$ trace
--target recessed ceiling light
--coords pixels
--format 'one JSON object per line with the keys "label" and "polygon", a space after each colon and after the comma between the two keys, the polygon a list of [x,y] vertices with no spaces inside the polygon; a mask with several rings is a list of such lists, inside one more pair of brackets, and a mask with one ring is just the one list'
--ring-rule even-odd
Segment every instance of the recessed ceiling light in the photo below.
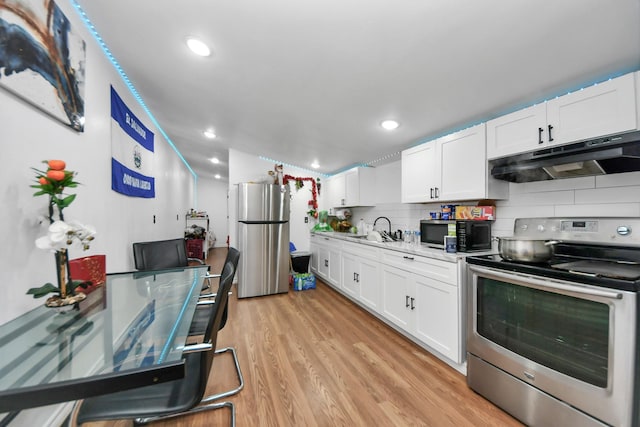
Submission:
{"label": "recessed ceiling light", "polygon": [[209,129],[203,132],[204,136],[210,139],[212,139],[216,138],[216,135],[213,129]]}
{"label": "recessed ceiling light", "polygon": [[393,130],[397,128],[398,128],[399,124],[397,121],[393,120],[385,120],[381,122],[380,126],[387,130]]}
{"label": "recessed ceiling light", "polygon": [[319,163],[316,161],[314,161],[311,165],[312,168],[317,169],[320,167]]}
{"label": "recessed ceiling light", "polygon": [[217,174],[215,175],[214,176],[215,179],[219,179],[222,177],[218,174]]}
{"label": "recessed ceiling light", "polygon": [[188,38],[186,43],[191,50],[196,54],[204,57],[209,56],[211,52],[209,47],[203,42],[195,38]]}
{"label": "recessed ceiling light", "polygon": [[210,159],[210,160],[213,164],[217,164],[219,163],[219,159],[215,157],[213,158]]}

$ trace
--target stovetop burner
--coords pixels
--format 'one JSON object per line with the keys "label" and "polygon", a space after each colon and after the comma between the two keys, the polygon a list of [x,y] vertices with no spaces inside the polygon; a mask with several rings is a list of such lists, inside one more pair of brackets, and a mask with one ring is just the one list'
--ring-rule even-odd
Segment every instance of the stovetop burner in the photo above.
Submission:
{"label": "stovetop burner", "polygon": [[563,263],[552,264],[551,268],[570,272],[576,274],[580,274],[589,275],[595,277],[602,277],[633,281],[640,279],[640,265],[623,263],[612,261],[586,260]]}
{"label": "stovetop burner", "polygon": [[610,261],[592,260],[578,260],[567,258],[554,258],[546,263],[523,263],[503,260],[498,254],[493,255],[470,256],[465,259],[468,264],[484,266],[510,272],[526,274],[534,276],[570,281],[575,283],[592,285],[636,292],[640,291],[640,265],[618,263]]}
{"label": "stovetop burner", "polygon": [[575,282],[638,292],[640,288],[640,218],[611,218],[517,218],[514,224],[514,238],[552,240],[561,242],[553,245],[553,256],[548,262],[535,264],[503,260],[499,255],[471,256],[466,258],[468,263],[481,265],[502,270],[529,274],[549,278],[555,278]]}

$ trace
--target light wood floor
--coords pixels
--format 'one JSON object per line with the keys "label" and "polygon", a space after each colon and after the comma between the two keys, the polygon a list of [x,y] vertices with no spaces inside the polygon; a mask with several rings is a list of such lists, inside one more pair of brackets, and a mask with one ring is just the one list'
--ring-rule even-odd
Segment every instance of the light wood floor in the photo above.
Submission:
{"label": "light wood floor", "polygon": [[[317,289],[299,292],[238,300],[234,297],[230,299],[229,321],[218,337],[218,348],[232,345],[236,348],[245,380],[245,389],[229,399],[236,404],[237,426],[368,426],[522,426],[517,421],[469,389],[464,376],[397,333],[319,281]],[[169,421],[154,423],[153,426],[183,426],[188,427],[228,425],[228,411],[224,409],[179,418]],[[231,355],[224,355],[214,360],[209,388],[211,392],[233,388],[235,380]],[[219,271],[227,249],[213,249],[208,259],[213,271]],[[84,426],[103,427],[129,426],[132,422],[119,421],[104,423],[89,423]]]}

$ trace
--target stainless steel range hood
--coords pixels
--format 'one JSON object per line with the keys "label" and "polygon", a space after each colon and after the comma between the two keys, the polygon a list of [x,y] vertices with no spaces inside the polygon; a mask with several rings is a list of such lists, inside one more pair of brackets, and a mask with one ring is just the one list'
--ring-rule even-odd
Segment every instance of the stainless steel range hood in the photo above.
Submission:
{"label": "stainless steel range hood", "polygon": [[634,131],[618,135],[609,136],[562,146],[548,148],[532,152],[494,160],[490,163],[492,176],[497,179],[518,183],[556,179],[620,173],[625,172],[640,171],[640,131]]}

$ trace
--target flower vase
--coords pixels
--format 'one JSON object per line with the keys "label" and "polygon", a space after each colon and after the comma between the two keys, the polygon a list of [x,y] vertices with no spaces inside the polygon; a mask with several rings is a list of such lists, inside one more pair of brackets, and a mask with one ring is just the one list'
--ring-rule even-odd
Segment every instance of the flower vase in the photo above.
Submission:
{"label": "flower vase", "polygon": [[68,306],[72,307],[76,303],[85,299],[86,295],[81,292],[75,294],[73,287],[71,278],[68,276],[68,254],[67,249],[60,249],[55,252],[56,269],[59,294],[48,298],[44,304],[48,307],[64,307]]}

